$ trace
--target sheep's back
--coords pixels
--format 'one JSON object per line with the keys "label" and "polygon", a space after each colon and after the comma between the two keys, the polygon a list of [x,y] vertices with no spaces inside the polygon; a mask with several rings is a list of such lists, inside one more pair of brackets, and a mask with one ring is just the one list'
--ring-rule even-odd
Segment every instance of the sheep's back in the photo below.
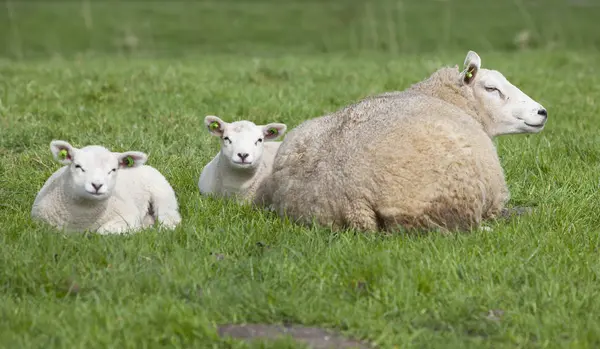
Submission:
{"label": "sheep's back", "polygon": [[499,166],[493,144],[478,123],[457,107],[437,99],[407,91],[372,97],[327,116],[307,121],[290,139],[286,138],[276,159],[271,184],[272,202],[280,214],[286,213],[295,218],[312,216],[319,217],[320,221],[343,225],[349,210],[371,209],[375,211],[391,186],[399,198],[415,198],[416,202],[407,204],[426,207],[428,201],[435,200],[440,188],[436,184],[440,176],[444,176],[449,166],[462,165],[472,168],[464,173],[470,174],[486,166],[497,172]]}
{"label": "sheep's back", "polygon": [[121,202],[126,205],[134,205],[140,209],[144,209],[150,201],[153,193],[163,192],[167,191],[171,193],[172,189],[165,178],[156,168],[146,165],[135,168],[120,170],[118,180],[115,190],[115,194],[117,194]]}

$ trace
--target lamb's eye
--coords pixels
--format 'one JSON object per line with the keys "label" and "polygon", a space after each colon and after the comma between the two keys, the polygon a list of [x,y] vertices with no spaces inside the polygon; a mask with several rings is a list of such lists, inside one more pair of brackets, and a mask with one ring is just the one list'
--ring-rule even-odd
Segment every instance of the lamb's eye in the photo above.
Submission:
{"label": "lamb's eye", "polygon": [[109,170],[109,174],[113,172],[116,172],[116,168],[113,168],[113,170],[112,168],[110,172]]}
{"label": "lamb's eye", "polygon": [[259,138],[255,144],[256,146],[259,142],[263,142],[263,139],[261,138]]}
{"label": "lamb's eye", "polygon": [[77,164],[76,166],[75,164],[75,168],[78,169],[79,169],[83,172],[85,172],[85,171],[81,166]]}
{"label": "lamb's eye", "polygon": [[230,145],[232,142],[229,138],[230,137],[224,137],[223,139],[224,141],[228,141]]}

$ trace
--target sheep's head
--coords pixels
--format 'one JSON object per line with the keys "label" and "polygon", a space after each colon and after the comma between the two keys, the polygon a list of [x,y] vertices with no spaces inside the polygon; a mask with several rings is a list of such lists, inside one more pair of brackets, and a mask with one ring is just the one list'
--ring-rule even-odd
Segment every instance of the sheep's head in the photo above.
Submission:
{"label": "sheep's head", "polygon": [[239,169],[254,169],[261,163],[265,141],[273,141],[279,138],[286,132],[287,125],[279,123],[272,123],[265,125],[257,125],[252,122],[244,120],[228,123],[215,116],[210,115],[205,117],[205,125],[210,133],[215,136],[220,137],[221,141],[221,153],[228,161],[231,167]]}
{"label": "sheep's head", "polygon": [[55,159],[60,163],[64,165],[68,165],[68,173],[72,192],[71,194],[81,199],[104,200],[110,196],[115,186],[119,170],[125,170],[143,165],[147,160],[147,155],[143,153],[134,151],[130,151],[122,153],[112,152],[101,146],[92,145],[79,149],[64,141],[59,140],[55,140],[50,143],[51,151]]}
{"label": "sheep's head", "polygon": [[507,134],[530,133],[538,133],[544,128],[547,118],[547,112],[545,108],[508,81],[501,73],[495,70],[481,69],[481,59],[475,52],[469,51],[464,62],[464,69],[460,74],[460,84],[471,89],[479,110],[484,114],[487,131],[492,136]]}

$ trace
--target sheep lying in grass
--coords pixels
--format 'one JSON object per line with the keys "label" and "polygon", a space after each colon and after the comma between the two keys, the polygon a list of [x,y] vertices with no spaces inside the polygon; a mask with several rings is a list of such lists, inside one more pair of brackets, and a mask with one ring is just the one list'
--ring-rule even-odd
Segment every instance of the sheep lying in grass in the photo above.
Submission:
{"label": "sheep lying in grass", "polygon": [[439,69],[428,78],[401,92],[391,92],[371,97],[327,115],[306,121],[288,133],[275,158],[272,174],[257,191],[255,203],[272,206],[278,214],[304,224],[316,223],[329,226],[333,229],[350,228],[365,231],[404,229],[409,230],[438,230],[443,232],[476,229],[484,220],[494,218],[500,213],[509,197],[504,175],[492,138],[498,135],[541,132],[546,122],[547,110],[509,82],[499,71],[480,69],[481,59],[475,52],[469,51],[464,62],[465,68],[462,72],[456,67]]}
{"label": "sheep lying in grass", "polygon": [[220,151],[203,169],[199,179],[198,186],[201,193],[205,195],[211,195],[227,197],[235,197],[242,201],[251,201],[258,186],[271,172],[273,160],[281,142],[272,142],[284,134],[287,128],[285,124],[277,123],[272,123],[265,125],[257,125],[252,122],[244,120],[228,123],[215,116],[205,116],[205,124],[211,134],[220,138]]}
{"label": "sheep lying in grass", "polygon": [[152,167],[144,165],[147,160],[147,155],[141,152],[131,151],[120,153],[112,152],[101,146],[93,145],[78,149],[64,141],[55,140],[50,143],[51,152],[58,162],[65,165],[50,176],[36,197],[32,209],[32,217],[46,222],[56,227],[70,231],[95,231],[102,234],[121,233],[133,231],[151,226],[157,221],[167,228],[172,229],[180,223],[181,219],[178,209],[178,203],[173,189],[161,173]]}

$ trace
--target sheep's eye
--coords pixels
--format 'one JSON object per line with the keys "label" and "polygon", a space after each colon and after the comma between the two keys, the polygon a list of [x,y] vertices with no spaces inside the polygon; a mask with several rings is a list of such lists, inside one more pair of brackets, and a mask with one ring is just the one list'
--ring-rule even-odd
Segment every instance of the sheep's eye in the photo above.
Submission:
{"label": "sheep's eye", "polygon": [[486,91],[491,93],[493,92],[497,92],[500,97],[504,99],[505,98],[503,94],[498,88],[494,87],[487,87],[486,85],[485,89]]}
{"label": "sheep's eye", "polygon": [[229,142],[230,145],[232,142],[229,138],[230,137],[225,137],[222,139]]}
{"label": "sheep's eye", "polygon": [[259,138],[255,144],[257,145],[259,142],[263,142],[263,139],[261,138]]}
{"label": "sheep's eye", "polygon": [[113,172],[116,172],[116,168],[113,168],[110,172],[109,170],[109,174]]}
{"label": "sheep's eye", "polygon": [[77,164],[76,166],[75,164],[75,168],[78,169],[79,169],[83,172],[85,172],[85,171],[81,166]]}

